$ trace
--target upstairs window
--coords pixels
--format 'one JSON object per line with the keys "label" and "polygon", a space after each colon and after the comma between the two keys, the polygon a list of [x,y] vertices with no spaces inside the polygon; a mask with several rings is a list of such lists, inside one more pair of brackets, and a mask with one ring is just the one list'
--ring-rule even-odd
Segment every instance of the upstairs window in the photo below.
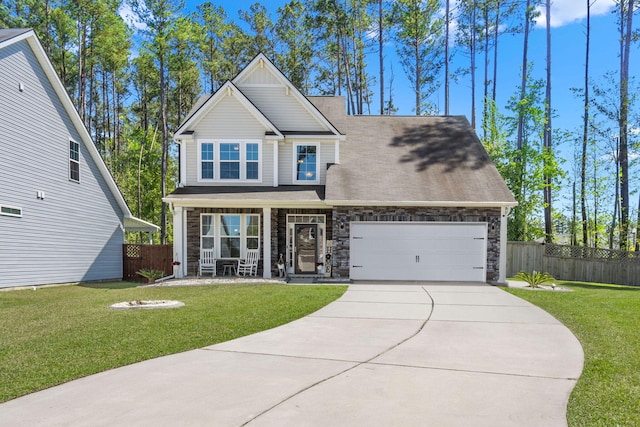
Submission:
{"label": "upstairs window", "polygon": [[255,181],[259,182],[261,178],[260,166],[261,160],[261,144],[257,142],[235,141],[200,141],[199,146],[199,172],[198,179],[200,182],[213,181]]}
{"label": "upstairs window", "polygon": [[317,145],[295,145],[296,175],[296,181],[303,182],[314,182],[318,181],[318,160],[317,155],[318,149]]}
{"label": "upstairs window", "polygon": [[70,139],[69,144],[69,179],[76,182],[80,182],[80,168],[79,155],[80,149],[78,143]]}
{"label": "upstairs window", "polygon": [[220,143],[220,180],[235,180],[240,179],[240,143]]}
{"label": "upstairs window", "polygon": [[214,143],[202,143],[200,152],[201,156],[201,179],[214,179]]}
{"label": "upstairs window", "polygon": [[248,143],[245,150],[246,156],[246,174],[245,178],[248,180],[257,180],[259,177],[259,145],[256,143]]}

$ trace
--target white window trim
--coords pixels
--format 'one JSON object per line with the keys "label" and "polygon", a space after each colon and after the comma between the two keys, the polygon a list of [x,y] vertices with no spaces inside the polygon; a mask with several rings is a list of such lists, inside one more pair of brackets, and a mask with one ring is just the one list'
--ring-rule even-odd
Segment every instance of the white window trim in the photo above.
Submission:
{"label": "white window trim", "polygon": [[[263,147],[262,140],[253,140],[249,139],[245,140],[231,139],[204,139],[198,140],[197,147],[197,182],[202,183],[262,183],[262,179]],[[240,179],[220,179],[220,166],[222,162],[220,158],[220,144],[225,144],[227,143],[240,145]],[[202,179],[202,144],[209,143],[214,145],[214,157],[213,161],[214,167],[214,179]],[[247,163],[246,156],[246,144],[258,144],[258,179],[246,179],[246,167]]]}
{"label": "white window trim", "polygon": [[[6,205],[0,204],[0,215],[4,216],[15,217],[21,218],[23,210],[19,207]],[[19,210],[20,214],[16,214],[4,211],[5,207],[7,209]]]}
{"label": "white window trim", "polygon": [[[202,248],[203,242],[203,237],[212,237],[210,236],[203,236],[202,231],[202,218],[205,216],[213,216],[214,236],[214,255],[216,259],[227,260],[238,260],[246,257],[247,249],[247,239],[250,237],[246,235],[246,218],[252,216],[257,217],[258,221],[258,232],[257,236],[253,237],[258,239],[258,246],[257,250],[261,252],[261,246],[262,242],[261,235],[261,231],[260,214],[240,213],[200,213],[200,220],[199,228],[200,238],[200,248]],[[240,257],[238,258],[221,257],[221,216],[230,215],[240,216],[240,222],[241,226],[240,231]]]}
{"label": "white window trim", "polygon": [[[68,179],[73,182],[80,183],[80,154],[81,148],[79,143],[72,139],[69,139],[69,143],[67,147],[68,159],[69,163],[68,164]],[[71,149],[70,144],[73,143],[77,145],[78,147],[78,160],[72,159],[71,156]],[[72,162],[77,164],[78,166],[78,178],[77,180],[71,177],[71,164]]]}
{"label": "white window trim", "polygon": [[[292,179],[294,184],[305,185],[316,185],[320,183],[320,152],[321,146],[319,143],[315,143],[295,142],[293,145],[293,156],[292,154],[293,162],[293,175]],[[316,163],[315,180],[298,180],[297,175],[297,148],[300,146],[316,146]]]}

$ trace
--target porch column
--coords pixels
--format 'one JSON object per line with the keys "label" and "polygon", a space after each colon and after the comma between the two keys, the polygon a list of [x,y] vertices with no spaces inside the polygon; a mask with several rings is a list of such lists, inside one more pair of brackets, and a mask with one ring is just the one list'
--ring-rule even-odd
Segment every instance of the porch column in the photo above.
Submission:
{"label": "porch column", "polygon": [[177,261],[181,264],[174,269],[176,279],[177,278],[183,278],[185,275],[186,264],[184,254],[184,244],[186,236],[184,232],[185,228],[184,225],[186,218],[184,207],[179,206],[173,206],[173,228],[174,232],[173,257],[173,261]]}
{"label": "porch column", "polygon": [[501,210],[500,235],[500,246],[499,269],[499,274],[498,283],[506,283],[507,261],[507,241],[508,237],[507,232],[507,221],[508,215],[510,211],[510,207],[502,207]]}
{"label": "porch column", "polygon": [[272,277],[271,270],[271,208],[266,206],[263,210],[263,278],[268,279]]}

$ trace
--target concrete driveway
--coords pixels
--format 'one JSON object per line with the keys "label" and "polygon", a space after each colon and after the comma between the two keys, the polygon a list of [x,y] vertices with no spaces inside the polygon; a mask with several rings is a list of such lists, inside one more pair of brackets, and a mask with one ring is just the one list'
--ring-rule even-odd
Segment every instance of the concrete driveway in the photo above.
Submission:
{"label": "concrete driveway", "polygon": [[353,284],[342,298],[309,316],[271,330],[189,352],[163,357],[97,374],[1,404],[0,426],[427,426],[539,426],[543,427],[566,426],[566,403],[583,367],[583,351],[574,335],[547,312],[490,285],[465,283]]}

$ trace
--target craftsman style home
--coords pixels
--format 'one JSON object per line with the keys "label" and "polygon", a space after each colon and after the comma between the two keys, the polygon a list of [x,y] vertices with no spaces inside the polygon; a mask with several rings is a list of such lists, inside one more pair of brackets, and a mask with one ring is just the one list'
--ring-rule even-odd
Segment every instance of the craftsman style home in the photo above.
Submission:
{"label": "craftsman style home", "polygon": [[158,227],[133,217],[40,43],[34,32],[28,29],[0,29],[0,287],[76,282],[122,278],[122,252],[125,230],[154,232]]}
{"label": "craftsman style home", "polygon": [[304,97],[268,59],[260,53],[241,73],[214,92],[199,99],[173,137],[179,145],[180,165],[179,187],[164,199],[173,209],[175,259],[181,263],[177,276],[197,274],[205,251],[214,261],[213,272],[234,271],[252,252],[259,257],[257,274],[267,278],[278,273],[278,266],[290,276],[377,280],[505,281],[506,223],[509,210],[517,203],[465,117],[346,116],[344,97]]}

